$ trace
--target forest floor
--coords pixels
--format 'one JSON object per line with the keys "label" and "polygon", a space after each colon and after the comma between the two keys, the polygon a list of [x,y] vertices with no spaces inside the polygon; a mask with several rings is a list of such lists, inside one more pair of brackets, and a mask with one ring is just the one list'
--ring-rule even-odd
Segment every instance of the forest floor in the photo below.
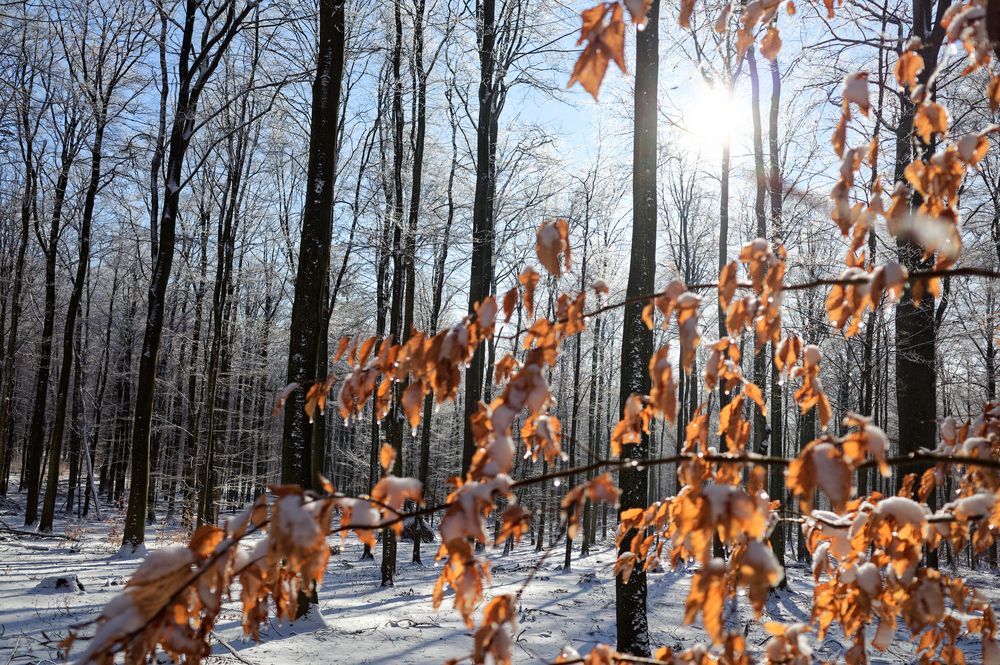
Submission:
{"label": "forest floor", "polygon": [[[433,559],[437,544],[423,544],[424,566],[410,563],[412,543],[401,543],[399,573],[395,588],[379,587],[379,548],[375,561],[361,561],[361,545],[352,537],[331,557],[319,596],[324,624],[269,625],[258,644],[242,637],[240,610],[234,603],[226,606],[216,627],[211,662],[252,664],[331,663],[369,664],[440,663],[469,653],[473,637],[453,608],[450,592],[439,610],[432,609],[431,593],[439,570]],[[40,539],[0,532],[0,665],[60,662],[57,644],[71,626],[94,618],[117,593],[141,560],[118,557],[121,517],[116,515],[82,524],[66,520],[55,529],[79,540]],[[615,643],[614,585],[611,573],[615,551],[607,544],[598,544],[589,556],[580,559],[576,550],[570,572],[562,569],[564,546],[561,542],[546,557],[524,541],[509,556],[501,556],[502,549],[489,550],[493,581],[486,594],[517,593],[535,566],[539,569],[519,600],[515,663],[552,663],[566,644],[585,654],[595,643]],[[652,645],[682,649],[708,640],[702,628],[683,625],[684,607],[693,569],[654,571],[649,576],[649,617]],[[764,621],[809,622],[813,579],[805,564],[791,564],[787,570],[788,588],[771,594],[762,620],[755,621],[744,596],[730,610],[729,628],[746,634],[749,649],[759,654],[768,637],[761,627]],[[914,642],[900,629],[891,650],[872,659],[873,663],[913,663]],[[850,644],[835,627],[815,648],[818,660],[840,661]],[[997,577],[987,572],[965,572],[971,584],[993,600],[1000,600]],[[182,542],[179,531],[153,526],[147,544],[149,549]],[[76,575],[84,589],[53,589],[50,578]],[[979,641],[974,638],[962,642],[969,663],[981,662]],[[11,528],[20,525],[16,513],[0,516]],[[341,546],[340,536],[330,538],[331,545]],[[75,655],[86,649],[78,642]]]}

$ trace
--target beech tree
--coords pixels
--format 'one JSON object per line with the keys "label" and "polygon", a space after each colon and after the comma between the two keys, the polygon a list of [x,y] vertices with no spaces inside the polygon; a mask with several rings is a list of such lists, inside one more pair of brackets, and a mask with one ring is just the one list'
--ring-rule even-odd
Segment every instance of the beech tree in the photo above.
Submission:
{"label": "beech tree", "polygon": [[[284,6],[191,0],[144,11],[140,4],[62,0],[42,14],[58,25],[57,40],[44,41],[32,7],[0,12],[0,137],[0,260],[0,455],[5,508],[35,523],[43,469],[48,470],[39,531],[2,527],[6,538],[72,538],[90,509],[122,523],[125,553],[139,549],[150,526],[181,542],[145,557],[118,598],[68,631],[59,647],[92,662],[207,659],[223,607],[236,610],[243,633],[260,641],[271,618],[294,621],[316,610],[330,556],[361,556],[369,587],[409,584],[417,567],[398,566],[399,541],[412,538],[415,562],[433,545],[427,606],[451,605],[471,640],[454,658],[479,663],[514,662],[524,593],[557,551],[563,571],[590,567],[608,602],[597,614],[615,645],[582,640],[542,658],[552,663],[810,663],[821,659],[828,636],[844,646],[836,657],[857,664],[897,650],[925,663],[964,662],[974,641],[984,663],[998,659],[995,610],[964,567],[995,571],[1000,523],[1000,407],[995,398],[1000,243],[995,115],[1000,107],[992,9],[987,1],[906,4],[679,3],[676,19],[657,2],[606,1],[580,12],[542,2],[396,2],[375,8],[333,0]],[[668,644],[650,588],[669,571],[684,578],[677,621],[697,627],[695,644]],[[490,568],[511,555],[531,562],[516,593],[491,583]],[[792,604],[801,617],[776,621],[775,603]],[[358,539],[338,551],[330,537]]]}

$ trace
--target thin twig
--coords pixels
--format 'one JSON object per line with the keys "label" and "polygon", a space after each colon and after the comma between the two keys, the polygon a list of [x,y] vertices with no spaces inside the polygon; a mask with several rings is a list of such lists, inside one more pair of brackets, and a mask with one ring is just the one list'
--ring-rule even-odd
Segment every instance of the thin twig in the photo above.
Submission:
{"label": "thin twig", "polygon": [[57,539],[66,540],[74,542],[79,542],[78,538],[60,534],[38,532],[16,529],[8,527],[0,527],[0,532],[5,533],[9,533],[15,535],[44,539]]}
{"label": "thin twig", "polygon": [[213,629],[210,634],[238,660],[246,665],[256,665],[254,662],[247,659],[240,655],[234,647]]}

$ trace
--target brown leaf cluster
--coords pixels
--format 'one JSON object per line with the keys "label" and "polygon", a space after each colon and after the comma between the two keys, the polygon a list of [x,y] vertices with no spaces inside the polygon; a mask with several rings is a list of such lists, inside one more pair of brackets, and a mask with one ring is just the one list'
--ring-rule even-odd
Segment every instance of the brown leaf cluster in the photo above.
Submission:
{"label": "brown leaf cluster", "polygon": [[560,502],[560,512],[562,523],[566,528],[567,535],[570,540],[575,539],[582,517],[585,503],[589,500],[593,504],[604,503],[616,508],[621,492],[608,474],[602,474],[582,484],[571,488],[564,496]]}
{"label": "brown leaf cluster", "polygon": [[690,374],[695,358],[696,351],[701,341],[698,319],[701,300],[700,296],[687,290],[686,285],[679,280],[673,280],[667,286],[664,291],[644,307],[642,315],[645,323],[651,330],[654,326],[654,312],[658,311],[662,318],[662,328],[667,331],[672,315],[676,320],[678,337],[680,344],[680,361],[685,373]]}

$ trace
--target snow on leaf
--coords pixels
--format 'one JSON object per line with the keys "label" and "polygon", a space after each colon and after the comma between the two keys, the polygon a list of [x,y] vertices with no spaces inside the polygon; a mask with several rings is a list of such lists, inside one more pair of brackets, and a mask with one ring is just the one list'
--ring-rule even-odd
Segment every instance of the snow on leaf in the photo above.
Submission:
{"label": "snow on leaf", "polygon": [[850,118],[849,104],[854,104],[867,117],[870,107],[868,81],[869,72],[854,72],[846,76],[843,83],[842,93],[844,113]]}
{"label": "snow on leaf", "polygon": [[539,260],[549,273],[557,277],[561,275],[563,271],[562,258],[564,262],[566,271],[570,266],[569,229],[568,221],[561,218],[544,222],[537,228],[535,250]]}
{"label": "snow on leaf", "polygon": [[[423,487],[419,480],[412,478],[404,478],[393,476],[386,476],[379,480],[371,492],[371,499],[387,506],[398,516],[407,500],[411,500],[419,505],[423,505]],[[402,533],[403,521],[396,521],[391,526],[398,536]]]}
{"label": "snow on leaf", "polygon": [[[361,541],[371,547],[375,547],[375,535],[374,528],[379,525],[381,514],[368,500],[352,498],[342,498],[335,501],[341,510],[341,529],[350,528]],[[346,537],[346,532],[341,531],[342,539]]]}
{"label": "snow on leaf", "polygon": [[774,359],[774,363],[779,372],[790,373],[793,365],[797,362],[801,353],[802,345],[801,337],[797,335],[791,335],[782,340],[777,349]]}
{"label": "snow on leaf", "polygon": [[618,555],[613,570],[613,576],[621,576],[623,584],[628,584],[637,561],[636,555],[630,551],[625,551]]}
{"label": "snow on leaf", "polygon": [[744,548],[735,555],[733,560],[738,560],[739,571],[741,580],[748,588],[748,595],[756,616],[760,616],[770,589],[780,583],[784,576],[784,572],[777,559],[771,547],[758,540],[751,540],[746,543]]}

